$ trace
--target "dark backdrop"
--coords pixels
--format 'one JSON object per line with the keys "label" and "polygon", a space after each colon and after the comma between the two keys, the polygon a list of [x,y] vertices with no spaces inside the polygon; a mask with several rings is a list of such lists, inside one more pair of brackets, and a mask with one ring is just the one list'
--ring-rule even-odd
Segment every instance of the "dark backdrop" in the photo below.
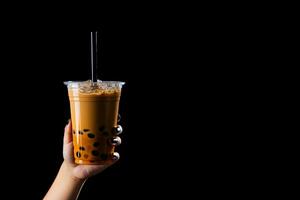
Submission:
{"label": "dark backdrop", "polygon": [[[81,195],[81,199],[99,199],[99,191],[104,191],[100,196],[123,195],[138,195],[135,190],[144,190],[149,194],[155,195],[157,190],[166,191],[165,184],[181,185],[179,178],[187,176],[197,165],[193,163],[194,152],[198,146],[195,137],[198,130],[195,126],[198,122],[197,111],[198,98],[193,88],[198,85],[202,85],[204,81],[198,79],[198,74],[191,71],[198,65],[191,61],[190,57],[197,55],[198,49],[191,51],[192,47],[199,38],[193,38],[195,27],[189,23],[174,19],[165,18],[153,20],[149,15],[142,19],[136,16],[124,16],[116,19],[105,19],[98,17],[93,22],[76,19],[69,20],[45,19],[42,24],[36,18],[16,21],[4,22],[5,29],[1,32],[1,40],[2,56],[1,63],[2,84],[8,86],[1,89],[6,98],[1,99],[7,106],[2,110],[3,120],[3,132],[2,141],[4,158],[3,171],[8,171],[6,191],[16,188],[23,191],[19,193],[9,192],[12,198],[20,194],[29,199],[39,199],[44,196],[53,181],[62,162],[62,148],[63,130],[70,116],[67,90],[62,81],[71,80],[87,80],[90,76],[89,38],[91,30],[104,28],[103,45],[104,52],[99,71],[99,77],[104,80],[118,80],[127,82],[122,91],[120,110],[122,118],[120,122],[124,129],[122,136],[123,143],[118,149],[121,155],[120,161],[115,165],[101,174],[90,179],[86,184]],[[155,187],[147,187],[151,182],[155,183]],[[192,111],[193,115],[183,114],[188,111]],[[199,70],[204,72],[203,68]]]}
{"label": "dark backdrop", "polygon": [[[98,17],[92,22],[79,19],[61,20],[44,20],[42,24],[36,19],[12,22],[5,22],[1,40],[2,55],[1,66],[3,86],[2,91],[5,97],[2,101],[7,105],[2,111],[3,119],[3,170],[9,174],[5,179],[7,191],[13,188],[22,189],[21,195],[29,199],[40,199],[48,190],[56,175],[62,160],[62,148],[63,130],[70,116],[67,91],[62,81],[73,80],[85,80],[90,77],[89,42],[90,31],[100,27],[104,29],[103,41],[104,53],[99,75],[104,80],[119,80],[127,82],[122,92],[120,109],[121,123],[125,130],[122,135],[123,143],[118,149],[121,155],[120,161],[115,165],[101,174],[90,179],[83,188],[80,199],[98,199],[115,195],[132,197],[141,194],[155,195],[161,192],[180,192],[184,182],[183,178],[197,177],[198,172],[202,175],[202,181],[208,172],[201,170],[199,164],[206,169],[211,168],[210,162],[204,162],[215,149],[210,147],[208,137],[216,135],[204,131],[206,126],[214,127],[211,123],[216,103],[209,88],[216,83],[210,77],[219,73],[213,65],[213,46],[207,45],[214,42],[213,30],[202,28],[203,33],[198,35],[197,28],[205,26],[205,20],[195,24],[191,21],[182,20],[181,15],[154,19],[151,15],[140,18],[136,15],[131,17],[125,16],[109,20]],[[8,192],[13,197],[20,194]]]}
{"label": "dark backdrop", "polygon": [[[27,199],[40,199],[46,192],[54,179],[62,160],[62,145],[63,129],[70,115],[66,88],[62,82],[68,80],[85,80],[89,78],[89,32],[100,27],[104,27],[104,53],[99,76],[104,80],[118,80],[125,81],[120,107],[121,121],[124,131],[122,135],[123,143],[118,149],[121,155],[121,160],[111,168],[88,181],[81,194],[81,199],[98,199],[115,195],[132,197],[141,194],[156,198],[160,193],[189,195],[201,188],[214,189],[216,185],[225,186],[229,180],[245,180],[252,170],[242,170],[252,164],[245,158],[254,159],[244,150],[251,137],[256,118],[252,118],[251,113],[257,112],[255,104],[261,101],[254,94],[261,77],[255,74],[262,74],[259,65],[259,44],[262,29],[250,20],[233,15],[219,15],[214,6],[212,11],[186,10],[172,10],[169,6],[157,11],[143,13],[143,9],[116,16],[111,14],[104,18],[95,15],[92,21],[69,17],[57,18],[37,19],[39,15],[24,19],[20,16],[15,20],[2,18],[1,25],[1,100],[2,128],[1,139],[2,155],[1,168],[5,185],[4,191],[13,197],[20,194]],[[191,192],[183,190],[187,185]],[[12,189],[19,192],[8,192]]]}
{"label": "dark backdrop", "polygon": [[[134,137],[130,130],[130,94],[132,82],[131,73],[132,67],[138,67],[133,58],[139,54],[137,50],[138,40],[133,40],[135,33],[131,24],[120,20],[109,23],[100,20],[90,24],[73,21],[53,23],[49,20],[40,24],[37,20],[33,22],[17,21],[20,23],[7,23],[1,34],[2,51],[1,64],[2,84],[9,84],[3,88],[3,102],[8,106],[3,106],[2,113],[4,117],[2,122],[4,135],[1,140],[4,157],[1,168],[9,175],[4,179],[7,183],[5,190],[12,198],[21,194],[25,199],[42,199],[52,183],[63,160],[62,155],[62,144],[64,127],[70,117],[69,105],[66,86],[64,86],[63,81],[74,80],[86,80],[90,78],[90,31],[103,29],[103,46],[104,52],[98,77],[103,80],[115,80],[127,82],[122,91],[120,107],[121,121],[124,131],[122,135],[122,144],[117,150],[121,156],[120,161],[100,175],[90,179],[83,190],[80,199],[98,199],[100,190],[109,195],[114,191],[117,184],[125,184],[125,180],[130,176],[130,163],[133,158],[130,154],[130,138]],[[15,187],[21,193],[7,192]]]}

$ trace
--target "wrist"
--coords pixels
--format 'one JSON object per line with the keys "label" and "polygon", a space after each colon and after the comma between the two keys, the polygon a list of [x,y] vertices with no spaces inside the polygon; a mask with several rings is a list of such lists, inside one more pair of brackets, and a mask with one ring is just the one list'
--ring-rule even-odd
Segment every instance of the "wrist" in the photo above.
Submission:
{"label": "wrist", "polygon": [[75,176],[73,170],[74,172],[74,167],[69,165],[65,160],[62,164],[61,168],[63,172],[64,175],[65,173],[65,177],[76,184],[83,184],[86,180],[87,179],[82,179]]}

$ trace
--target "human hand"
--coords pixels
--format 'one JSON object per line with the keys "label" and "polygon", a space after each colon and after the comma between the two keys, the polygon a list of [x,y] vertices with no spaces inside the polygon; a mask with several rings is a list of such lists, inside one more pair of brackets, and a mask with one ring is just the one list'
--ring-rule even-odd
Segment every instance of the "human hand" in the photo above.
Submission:
{"label": "human hand", "polygon": [[[81,179],[83,180],[88,178],[101,172],[107,168],[112,165],[118,160],[119,160],[119,154],[115,152],[113,156],[113,160],[108,161],[106,164],[100,165],[79,165],[74,162],[75,158],[74,157],[73,148],[72,127],[71,121],[69,121],[65,128],[64,137],[64,141],[63,152],[64,162],[68,169],[71,174],[72,177],[76,179]],[[117,145],[121,144],[121,139],[120,137],[116,137],[113,142]]]}

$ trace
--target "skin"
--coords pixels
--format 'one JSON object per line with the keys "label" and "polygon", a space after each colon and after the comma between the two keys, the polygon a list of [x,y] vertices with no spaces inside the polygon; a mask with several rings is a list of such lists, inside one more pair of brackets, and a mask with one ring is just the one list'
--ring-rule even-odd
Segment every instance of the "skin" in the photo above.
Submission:
{"label": "skin", "polygon": [[[64,160],[54,181],[52,185],[43,200],[76,200],[79,195],[80,191],[86,180],[90,177],[100,173],[118,161],[119,157],[119,153],[115,153],[113,160],[104,165],[79,165],[75,164],[74,159],[73,150],[72,133],[72,126],[70,120],[65,128],[64,135],[64,139],[63,154]],[[121,144],[121,139],[118,137],[116,137],[117,145]]]}

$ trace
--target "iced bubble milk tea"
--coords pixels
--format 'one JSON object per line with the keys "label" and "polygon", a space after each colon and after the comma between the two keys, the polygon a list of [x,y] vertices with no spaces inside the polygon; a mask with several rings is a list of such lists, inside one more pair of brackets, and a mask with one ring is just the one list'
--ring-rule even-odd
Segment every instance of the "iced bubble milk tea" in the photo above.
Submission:
{"label": "iced bubble milk tea", "polygon": [[117,124],[119,104],[122,86],[125,82],[111,81],[98,81],[96,82],[87,81],[77,82],[65,82],[68,88],[68,93],[70,102],[74,151],[75,163],[80,164],[102,164],[112,159],[115,147],[112,141],[117,134],[122,130]]}

